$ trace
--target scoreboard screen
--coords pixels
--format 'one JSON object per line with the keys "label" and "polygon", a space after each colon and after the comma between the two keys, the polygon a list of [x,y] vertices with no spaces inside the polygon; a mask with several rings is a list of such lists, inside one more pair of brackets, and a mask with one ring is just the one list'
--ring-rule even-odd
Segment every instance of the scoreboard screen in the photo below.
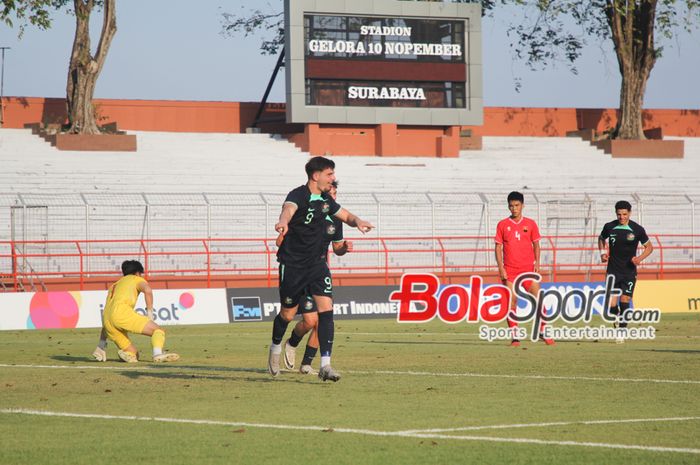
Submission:
{"label": "scoreboard screen", "polygon": [[301,0],[285,0],[287,102],[287,121],[294,123],[332,123],[375,124],[388,122],[421,125],[456,125],[481,124],[482,117],[480,6],[476,4],[453,4],[383,0],[350,2]]}

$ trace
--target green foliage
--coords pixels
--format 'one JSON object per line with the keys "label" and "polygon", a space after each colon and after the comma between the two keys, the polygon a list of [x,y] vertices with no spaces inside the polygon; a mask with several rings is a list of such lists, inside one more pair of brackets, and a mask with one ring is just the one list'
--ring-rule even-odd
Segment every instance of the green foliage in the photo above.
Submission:
{"label": "green foliage", "polygon": [[[18,30],[18,36],[21,38],[27,26],[33,26],[43,30],[50,29],[52,20],[51,15],[52,11],[64,9],[69,13],[74,14],[73,8],[69,5],[73,5],[73,0],[2,0],[2,7],[0,7],[0,20],[12,28],[17,26]],[[103,0],[77,0],[87,4],[91,4],[98,8],[103,6]]]}
{"label": "green foliage", "polygon": [[[278,10],[266,12],[260,9],[245,10],[242,6],[240,13],[222,13],[222,34],[229,37],[241,34],[245,37],[257,34],[262,34],[263,38],[260,45],[261,55],[276,55],[281,47],[284,45],[284,20],[281,1],[278,2]],[[457,3],[480,3],[480,0],[467,0],[454,2]],[[442,0],[420,0],[423,1],[434,1],[438,2]],[[490,3],[494,0],[485,0]],[[416,1],[414,0],[403,0],[406,1]]]}
{"label": "green foliage", "polygon": [[18,26],[18,35],[21,37],[27,25],[38,27],[40,29],[45,30],[51,27],[51,11],[62,8],[71,0],[3,0],[0,10],[0,20],[10,27]]}
{"label": "green foliage", "polygon": [[[585,46],[593,43],[598,44],[611,38],[611,31],[606,11],[610,8],[614,8],[624,16],[628,12],[635,13],[641,3],[656,3],[656,20],[654,26],[654,34],[670,40],[679,29],[689,31],[698,25],[700,17],[700,1],[692,0],[605,0],[483,0],[482,5],[486,14],[494,15],[499,7],[515,6],[522,15],[522,21],[517,21],[508,26],[508,35],[511,39],[514,54],[532,69],[543,69],[557,63],[565,63],[573,73],[577,72],[575,64],[580,57]],[[662,46],[654,49],[655,56],[661,56]]]}
{"label": "green foliage", "polygon": [[700,20],[700,1],[696,0],[660,0],[658,5],[656,23],[656,32],[667,38],[672,38],[675,30],[681,28],[687,32],[690,32],[697,27],[698,20]]}
{"label": "green foliage", "polygon": [[263,33],[265,36],[262,41],[260,46],[261,54],[266,55],[275,55],[284,44],[284,21],[283,12],[264,12],[258,9],[238,14],[222,13],[222,35],[231,36],[242,33],[246,37],[258,33]]}
{"label": "green foliage", "polygon": [[[628,3],[624,0],[454,0],[453,3],[480,3],[484,15],[495,15],[499,9],[516,7],[522,20],[517,20],[508,26],[507,33],[511,40],[514,55],[532,69],[543,69],[557,63],[564,63],[572,72],[577,73],[576,62],[580,57],[586,45],[610,40],[611,32],[606,13],[607,8],[624,9]],[[242,34],[246,37],[259,33],[264,34],[260,47],[262,54],[276,54],[284,42],[284,28],[283,13],[279,11],[266,12],[260,9],[244,10],[239,13],[222,13],[222,34],[229,36]],[[634,4],[651,1],[657,3],[654,34],[670,40],[678,30],[691,31],[697,26],[700,18],[700,0],[630,0]],[[654,51],[657,57],[661,56],[663,46],[658,46]]]}

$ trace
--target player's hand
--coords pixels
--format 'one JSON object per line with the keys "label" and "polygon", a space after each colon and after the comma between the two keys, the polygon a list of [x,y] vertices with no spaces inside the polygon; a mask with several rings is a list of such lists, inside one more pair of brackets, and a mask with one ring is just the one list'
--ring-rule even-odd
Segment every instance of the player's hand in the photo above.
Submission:
{"label": "player's hand", "polygon": [[501,280],[506,281],[508,280],[507,271],[506,273],[505,269],[500,269],[499,271],[499,275]]}
{"label": "player's hand", "polygon": [[282,236],[285,236],[288,231],[288,224],[286,223],[277,223],[275,226],[275,231]]}
{"label": "player's hand", "polygon": [[534,272],[539,274],[540,272],[540,267],[539,263],[535,263],[534,266],[533,270]]}
{"label": "player's hand", "polygon": [[367,221],[363,220],[358,220],[357,223],[357,229],[364,234],[374,229],[373,225]]}
{"label": "player's hand", "polygon": [[107,358],[106,351],[102,349],[98,346],[98,348],[97,346],[92,354],[92,355],[95,360],[101,362],[106,362]]}
{"label": "player's hand", "polygon": [[346,241],[348,240],[344,241],[346,249],[346,253],[348,252],[352,252],[354,248],[353,242],[351,241]]}
{"label": "player's hand", "polygon": [[607,253],[603,253],[602,255],[601,253],[601,262],[603,263],[607,263],[609,258]]}
{"label": "player's hand", "polygon": [[284,239],[284,234],[280,233],[276,239],[275,243],[278,248],[281,246]]}
{"label": "player's hand", "polygon": [[632,263],[636,266],[640,265],[641,261],[639,258],[639,257],[636,256],[631,259]]}

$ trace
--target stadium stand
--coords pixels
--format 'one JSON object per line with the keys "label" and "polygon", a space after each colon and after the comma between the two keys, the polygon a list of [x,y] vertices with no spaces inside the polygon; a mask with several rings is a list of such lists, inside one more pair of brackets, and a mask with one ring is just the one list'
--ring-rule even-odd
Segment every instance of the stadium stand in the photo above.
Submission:
{"label": "stadium stand", "polygon": [[[101,192],[226,192],[230,193],[287,192],[292,186],[304,182],[303,165],[307,157],[286,140],[265,134],[229,134],[137,132],[139,149],[136,153],[60,152],[27,130],[1,129],[0,134],[0,192],[52,193]],[[700,140],[686,138],[686,159],[672,160],[640,159],[614,159],[577,138],[485,137],[482,151],[463,151],[458,159],[351,157],[338,158],[338,175],[345,192],[500,192],[514,188],[536,191],[568,192],[595,192],[602,191],[672,193],[699,192],[697,173],[700,166]]]}
{"label": "stadium stand", "polygon": [[[480,239],[464,239],[460,247],[484,251],[446,253],[446,263],[468,263],[483,267],[491,266],[491,236],[497,222],[508,214],[504,196],[513,189],[526,193],[526,215],[537,219],[543,234],[553,237],[552,246],[573,248],[590,246],[605,221],[615,218],[611,206],[622,197],[633,202],[635,219],[656,234],[696,235],[700,228],[694,204],[700,197],[697,175],[700,170],[700,140],[687,137],[684,160],[614,159],[577,138],[485,137],[483,151],[463,151],[458,159],[354,157],[336,157],[341,204],[377,225],[376,238],[416,238],[409,243],[396,241],[394,249],[408,248],[414,252],[394,253],[389,259],[393,265],[409,267],[443,259],[428,251],[436,247],[433,237],[479,235]],[[60,152],[26,130],[1,129],[0,140],[0,241],[17,240],[197,239],[269,238],[285,193],[305,181],[303,166],[308,157],[282,138],[264,134],[138,133],[138,153]],[[178,242],[156,244],[153,267],[182,270],[206,267],[206,257],[200,255],[178,256],[177,252],[197,245]],[[223,251],[263,249],[264,243],[223,243],[217,243],[211,259],[214,266],[239,270],[261,266],[262,256],[231,256]],[[92,245],[92,253],[101,249],[104,256],[90,257],[91,269],[109,269],[122,258],[114,253],[139,253],[132,243],[117,251],[114,243]],[[33,260],[29,265],[38,271],[75,270],[75,257],[56,257],[49,260]],[[360,267],[374,264],[381,248],[378,244],[365,245],[378,252],[345,257],[338,262],[341,266]],[[666,261],[699,262],[692,250],[683,247],[667,251]],[[593,253],[578,251],[559,254],[559,260],[584,263],[594,260]],[[60,247],[52,244],[50,253],[60,253]],[[676,239],[679,244],[689,244],[688,237]]]}

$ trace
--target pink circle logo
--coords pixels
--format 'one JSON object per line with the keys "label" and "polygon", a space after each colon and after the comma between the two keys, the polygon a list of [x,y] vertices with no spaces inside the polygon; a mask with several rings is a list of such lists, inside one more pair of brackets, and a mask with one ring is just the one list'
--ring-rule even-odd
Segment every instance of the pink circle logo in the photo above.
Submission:
{"label": "pink circle logo", "polygon": [[182,293],[179,298],[179,304],[180,308],[184,310],[187,309],[191,308],[194,304],[194,297],[191,293],[188,292]]}
{"label": "pink circle logo", "polygon": [[79,318],[79,311],[81,303],[80,293],[62,292],[36,292],[30,302],[28,328],[30,323],[35,329],[66,328],[75,328]]}

